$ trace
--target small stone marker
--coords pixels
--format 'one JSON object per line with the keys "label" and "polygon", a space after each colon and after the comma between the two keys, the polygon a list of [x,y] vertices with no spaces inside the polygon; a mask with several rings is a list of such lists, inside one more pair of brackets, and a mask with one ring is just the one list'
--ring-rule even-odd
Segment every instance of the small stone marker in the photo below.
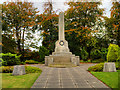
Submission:
{"label": "small stone marker", "polygon": [[26,74],[25,70],[25,66],[23,65],[15,65],[13,71],[13,75],[22,75]]}
{"label": "small stone marker", "polygon": [[116,70],[115,63],[113,62],[107,62],[109,63],[104,63],[103,73],[104,72],[116,72]]}

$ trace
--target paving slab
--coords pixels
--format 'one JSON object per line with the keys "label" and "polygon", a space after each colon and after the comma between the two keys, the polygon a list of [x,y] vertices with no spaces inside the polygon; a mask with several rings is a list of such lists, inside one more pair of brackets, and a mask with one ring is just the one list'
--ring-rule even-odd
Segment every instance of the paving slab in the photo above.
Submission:
{"label": "paving slab", "polygon": [[47,88],[45,89],[50,88],[66,88],[65,90],[68,88],[71,89],[70,88],[76,88],[76,90],[80,88],[82,89],[85,88],[89,90],[98,90],[102,89],[101,90],[105,89],[107,90],[111,90],[110,88],[100,81],[95,77],[92,75],[87,71],[88,67],[95,65],[96,64],[79,64],[81,65],[77,67],[67,68],[58,68],[48,67],[44,65],[31,65],[35,67],[40,67],[38,68],[42,69],[43,72],[41,74],[35,82],[31,88],[31,89],[34,88]]}

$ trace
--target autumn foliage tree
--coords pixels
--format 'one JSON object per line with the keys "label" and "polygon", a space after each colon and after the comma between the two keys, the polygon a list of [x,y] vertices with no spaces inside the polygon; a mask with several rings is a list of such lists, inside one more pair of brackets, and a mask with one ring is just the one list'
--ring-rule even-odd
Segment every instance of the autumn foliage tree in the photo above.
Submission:
{"label": "autumn foliage tree", "polygon": [[54,10],[53,12],[53,3],[50,1],[46,2],[44,4],[44,10],[43,14],[42,14],[39,16],[37,16],[42,18],[38,21],[41,23],[39,23],[41,27],[40,29],[42,30],[42,34],[43,38],[42,45],[48,49],[51,54],[54,50],[55,46],[55,42],[57,41],[58,37],[58,16],[55,12]]}
{"label": "autumn foliage tree", "polygon": [[113,7],[112,5],[110,12],[111,10],[111,17],[110,18],[106,17],[105,18],[105,23],[107,31],[107,35],[111,41],[111,43],[117,43],[115,44],[119,45],[120,48],[120,2],[112,2]]}
{"label": "autumn foliage tree", "polygon": [[24,49],[24,40],[25,42],[24,35],[25,31],[29,30],[28,28],[31,26],[35,25],[36,15],[36,13],[39,13],[35,10],[38,9],[33,7],[33,3],[29,2],[25,2],[25,1],[23,2],[19,0],[14,0],[14,2],[6,2],[8,3],[4,2],[3,5],[2,12],[2,16],[3,28],[4,26],[3,30],[3,34],[10,36],[9,35],[13,38],[11,39],[14,39],[17,43],[17,47],[20,54],[21,52],[21,50]]}
{"label": "autumn foliage tree", "polygon": [[70,50],[77,55],[81,55],[79,54],[80,52],[80,48],[81,50],[84,46],[86,50],[90,47],[89,52],[90,54],[90,50],[93,48],[89,46],[87,42],[90,40],[94,33],[94,32],[98,32],[92,28],[96,25],[96,23],[97,20],[101,21],[101,17],[103,13],[103,9],[100,9],[98,6],[102,3],[100,2],[69,2],[65,3],[70,6],[69,7],[67,11],[65,11],[65,26],[66,38],[69,43]]}

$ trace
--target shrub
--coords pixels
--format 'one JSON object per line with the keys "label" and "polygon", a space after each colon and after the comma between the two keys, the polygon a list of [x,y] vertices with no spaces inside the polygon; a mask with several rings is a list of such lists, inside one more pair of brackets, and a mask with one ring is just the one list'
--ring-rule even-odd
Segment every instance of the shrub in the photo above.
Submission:
{"label": "shrub", "polygon": [[[92,72],[90,71],[99,72],[103,71],[104,63],[100,63],[98,64],[90,67],[89,66],[88,71]],[[117,70],[120,70],[120,64],[119,66],[120,63],[116,62],[115,65]]]}
{"label": "shrub", "polygon": [[48,49],[43,46],[40,46],[39,52],[40,56],[40,60],[41,62],[44,61],[45,56],[48,56],[49,54],[49,50],[46,50]]}
{"label": "shrub", "polygon": [[120,70],[120,62],[115,62],[116,69],[119,70]]}
{"label": "shrub", "polygon": [[0,68],[0,71],[2,71],[2,73],[12,73],[13,71],[13,66],[4,66]]}
{"label": "shrub", "polygon": [[[25,69],[26,73],[39,73],[43,71],[40,69],[40,68],[28,66],[25,66]],[[2,70],[2,73],[12,73],[13,71],[13,66],[3,66],[5,67],[0,67],[0,73]]]}
{"label": "shrub", "polygon": [[28,64],[38,64],[38,61],[30,60],[26,60],[25,63]]}
{"label": "shrub", "polygon": [[11,66],[20,64],[20,56],[22,55],[17,56],[17,54],[5,53],[7,54],[2,53],[1,52],[0,57],[2,57],[3,62],[2,63],[3,66],[9,66],[7,65]]}
{"label": "shrub", "polygon": [[83,46],[83,49],[81,51],[81,56],[82,60],[87,60],[88,58],[88,53]]}
{"label": "shrub", "polygon": [[119,52],[119,46],[114,44],[110,44],[108,48],[107,59],[108,62],[114,62],[119,59],[119,54],[118,56]]}
{"label": "shrub", "polygon": [[117,61],[120,62],[120,48],[119,46],[118,55]]}
{"label": "shrub", "polygon": [[99,59],[92,60],[92,63],[100,63],[105,61],[105,60],[101,58]]}
{"label": "shrub", "polygon": [[0,66],[4,65],[5,66],[8,64],[6,63],[8,62],[4,61],[3,60],[0,56]]}
{"label": "shrub", "polygon": [[90,55],[93,60],[96,59],[97,59],[101,58],[101,53],[99,49],[95,49],[91,51]]}
{"label": "shrub", "polygon": [[34,52],[29,52],[25,51],[24,54],[25,55],[21,58],[25,59],[23,61],[28,60],[32,59],[30,60],[40,61],[40,57],[39,52],[33,51]]}
{"label": "shrub", "polygon": [[25,66],[26,72],[27,73],[41,73],[42,71],[40,68],[28,66]]}
{"label": "shrub", "polygon": [[25,62],[21,62],[21,65],[25,65],[26,63]]}
{"label": "shrub", "polygon": [[99,63],[99,64],[92,66],[88,68],[88,71],[100,72],[104,70],[103,69],[104,63]]}

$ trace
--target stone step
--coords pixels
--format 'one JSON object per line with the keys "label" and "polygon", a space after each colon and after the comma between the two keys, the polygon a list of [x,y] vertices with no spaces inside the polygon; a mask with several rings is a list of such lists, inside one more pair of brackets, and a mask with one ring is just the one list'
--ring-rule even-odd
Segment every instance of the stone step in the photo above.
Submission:
{"label": "stone step", "polygon": [[75,67],[77,66],[73,64],[69,62],[70,63],[62,63],[64,62],[58,63],[54,62],[54,63],[49,65],[50,67],[63,68]]}
{"label": "stone step", "polygon": [[62,55],[63,56],[67,55],[65,56],[71,56],[72,54],[72,52],[53,52],[52,55],[55,56],[53,55],[57,56],[61,55],[60,56]]}
{"label": "stone step", "polygon": [[71,65],[73,63],[69,62],[58,62],[60,63],[56,62],[53,62],[53,64],[65,65]]}

